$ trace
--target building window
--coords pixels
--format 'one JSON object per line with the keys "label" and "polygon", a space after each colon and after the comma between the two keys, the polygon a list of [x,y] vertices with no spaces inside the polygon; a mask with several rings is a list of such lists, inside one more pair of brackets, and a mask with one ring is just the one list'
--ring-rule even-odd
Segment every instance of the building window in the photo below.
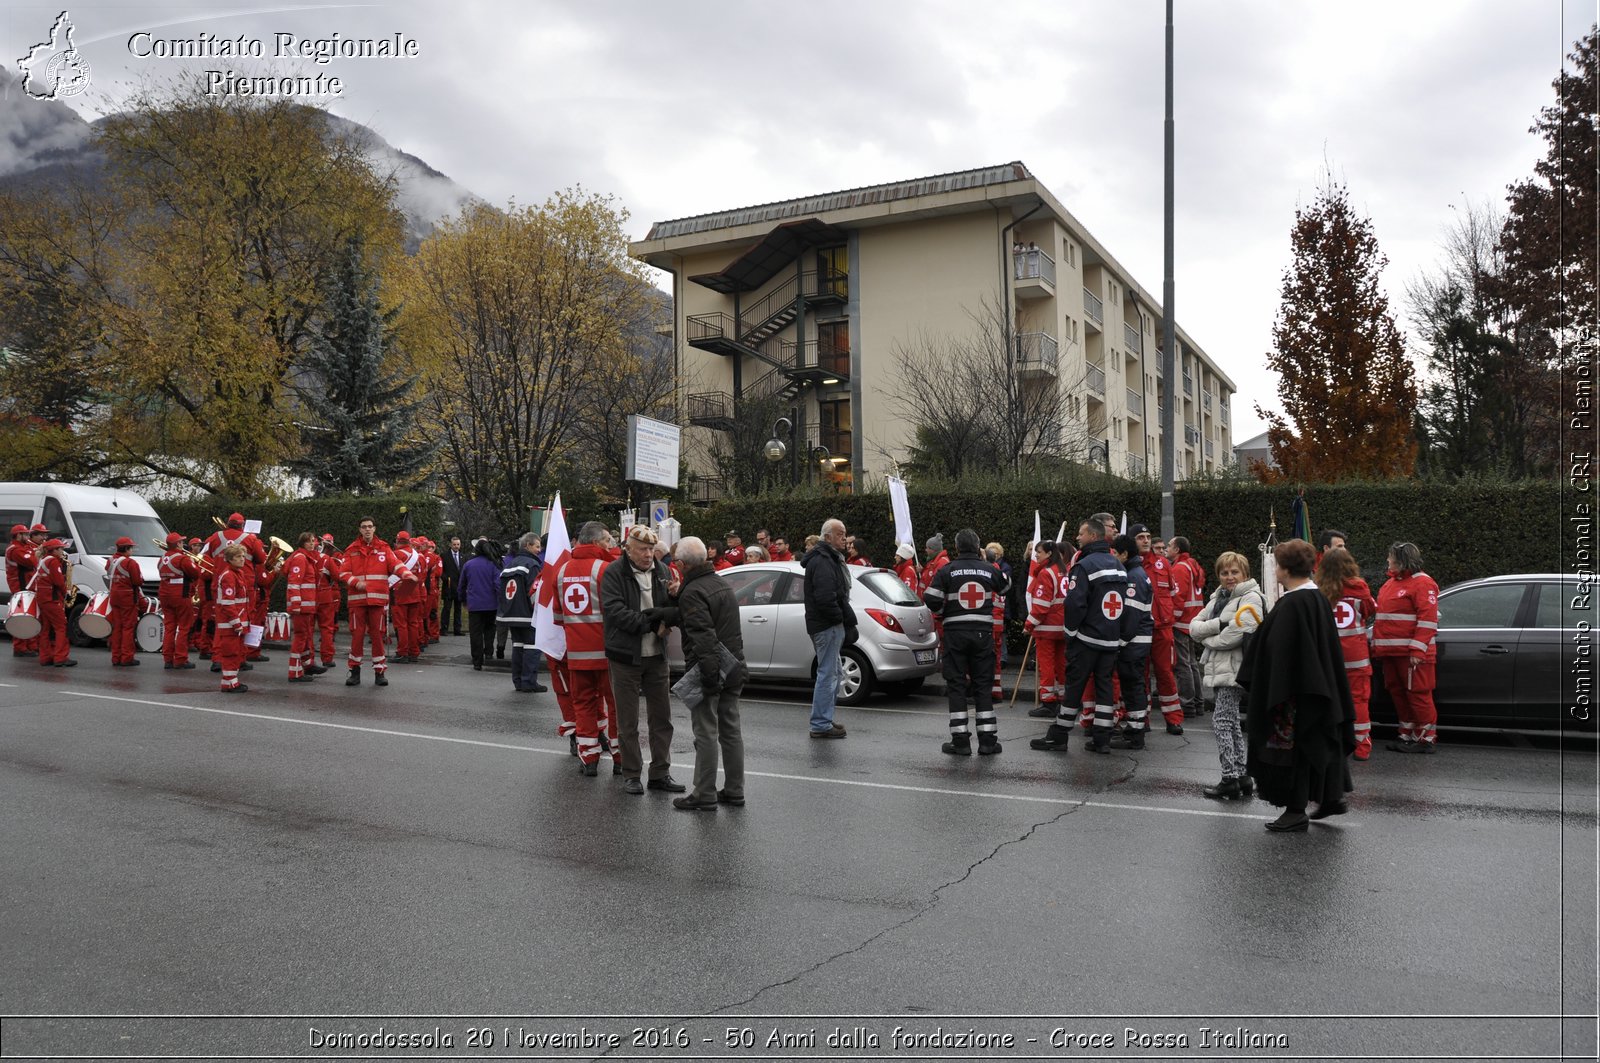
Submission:
{"label": "building window", "polygon": [[821,370],[841,376],[848,376],[850,371],[850,342],[848,321],[820,323],[817,324],[818,344],[818,366]]}
{"label": "building window", "polygon": [[852,429],[851,408],[850,399],[819,401],[820,443],[828,449],[832,457],[849,459],[852,452]]}
{"label": "building window", "polygon": [[848,248],[843,246],[819,249],[817,253],[818,290],[841,298],[848,298]]}

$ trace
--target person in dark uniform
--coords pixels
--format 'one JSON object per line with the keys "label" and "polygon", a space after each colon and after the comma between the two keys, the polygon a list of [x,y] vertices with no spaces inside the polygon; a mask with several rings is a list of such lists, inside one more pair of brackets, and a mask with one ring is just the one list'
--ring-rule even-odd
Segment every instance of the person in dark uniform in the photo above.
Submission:
{"label": "person in dark uniform", "polygon": [[935,571],[923,598],[930,609],[943,623],[944,659],[943,670],[948,696],[950,739],[940,747],[947,755],[970,756],[971,750],[967,696],[970,691],[975,706],[980,756],[1001,753],[992,695],[995,662],[993,615],[996,600],[1003,600],[1009,589],[1009,579],[981,554],[978,534],[968,527],[956,535],[957,557]]}
{"label": "person in dark uniform", "polygon": [[1132,750],[1144,749],[1148,710],[1145,675],[1153,637],[1153,586],[1144,567],[1136,536],[1146,530],[1143,525],[1133,525],[1127,534],[1119,535],[1112,543],[1113,553],[1123,565],[1128,575],[1123,611],[1122,646],[1118,652],[1116,667],[1127,724],[1123,737],[1123,747]]}
{"label": "person in dark uniform", "polygon": [[1109,731],[1115,713],[1113,679],[1122,642],[1122,627],[1128,578],[1125,569],[1112,553],[1105,523],[1092,517],[1079,524],[1079,557],[1068,573],[1068,587],[1063,612],[1068,652],[1067,672],[1057,717],[1043,738],[1030,740],[1031,749],[1065,753],[1089,677],[1094,678],[1096,727],[1087,749],[1097,753],[1109,753]]}

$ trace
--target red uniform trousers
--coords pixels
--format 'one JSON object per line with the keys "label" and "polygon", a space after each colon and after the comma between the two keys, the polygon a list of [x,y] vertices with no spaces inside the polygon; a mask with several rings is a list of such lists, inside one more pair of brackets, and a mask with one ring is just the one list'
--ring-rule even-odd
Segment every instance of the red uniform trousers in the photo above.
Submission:
{"label": "red uniform trousers", "polygon": [[[249,610],[249,624],[264,628],[268,609],[268,591],[264,589],[254,589],[252,593],[252,603]],[[262,643],[252,647],[247,647],[246,659],[254,661],[262,658]]]}
{"label": "red uniform trousers", "polygon": [[199,624],[195,643],[202,658],[211,657],[213,649],[214,611],[213,595],[207,583],[207,591],[202,598],[198,616]]}
{"label": "red uniform trousers", "polygon": [[1063,691],[1066,672],[1066,641],[1062,638],[1035,638],[1035,647],[1038,656],[1040,703],[1053,705],[1058,703]]}
{"label": "red uniform trousers", "polygon": [[1371,727],[1369,709],[1371,682],[1370,668],[1359,670],[1347,670],[1347,677],[1355,712],[1355,729],[1356,746],[1355,755],[1360,759],[1367,759],[1371,751]]}
{"label": "red uniform trousers", "polygon": [[1184,718],[1175,672],[1176,652],[1173,628],[1156,628],[1152,635],[1152,649],[1149,657],[1146,684],[1147,691],[1151,689],[1150,672],[1155,673],[1153,686],[1157,693],[1159,709],[1168,724],[1181,725]]}
{"label": "red uniform trousers", "polygon": [[562,721],[558,728],[558,736],[565,737],[575,735],[576,730],[569,669],[564,658],[555,658],[547,655],[545,659],[548,665],[552,681],[551,685],[557,701]]}
{"label": "red uniform trousers", "polygon": [[337,616],[339,601],[335,599],[331,601],[318,601],[316,613],[316,622],[321,662],[324,667],[333,667],[335,654],[335,635],[337,628]]}
{"label": "red uniform trousers", "polygon": [[350,606],[349,610],[351,634],[351,645],[348,658],[348,668],[359,669],[363,659],[363,644],[370,631],[370,635],[374,672],[381,674],[387,671],[387,659],[385,655],[386,607],[379,605],[362,605],[358,603]]}
{"label": "red uniform trousers", "polygon": [[188,662],[189,637],[194,617],[194,606],[189,598],[181,598],[176,603],[162,604],[161,611],[163,626],[163,641],[162,654],[166,664],[176,667]]}
{"label": "red uniform trousers", "polygon": [[39,660],[41,665],[50,665],[68,660],[69,645],[67,635],[67,617],[63,602],[45,602],[41,600],[39,606],[41,633],[37,636],[39,645]]}
{"label": "red uniform trousers", "polygon": [[291,615],[291,641],[288,664],[288,678],[304,677],[306,665],[313,665],[317,662],[314,641],[317,630],[317,617],[315,612],[296,612]]}
{"label": "red uniform trousers", "polygon": [[221,690],[229,690],[239,686],[240,667],[245,658],[244,633],[225,627],[219,627],[214,633],[212,645],[212,659],[221,669]]}
{"label": "red uniform trousers", "polygon": [[135,635],[140,613],[137,605],[122,606],[112,605],[111,610],[112,633],[109,640],[112,664],[120,664],[135,661],[136,648]]}
{"label": "red uniform trousers", "polygon": [[994,673],[991,694],[993,701],[997,703],[1003,695],[1002,686],[1002,663],[1005,635],[1005,627],[1003,621],[993,625],[995,662]]}
{"label": "red uniform trousers", "polygon": [[399,657],[417,657],[421,650],[422,620],[422,602],[394,602],[393,611]]}
{"label": "red uniform trousers", "polygon": [[424,645],[439,641],[440,637],[439,612],[440,600],[439,594],[431,594],[423,606]]}
{"label": "red uniform trousers", "polygon": [[586,764],[597,763],[601,753],[600,738],[603,729],[609,741],[613,757],[620,763],[621,745],[617,735],[616,720],[608,670],[568,668],[567,672],[570,682],[579,759]]}
{"label": "red uniform trousers", "polygon": [[1410,657],[1379,657],[1383,664],[1384,682],[1394,704],[1399,722],[1399,737],[1401,741],[1418,741],[1431,745],[1437,741],[1437,715],[1433,700],[1436,677],[1436,666],[1432,661],[1418,664],[1413,674],[1410,668]]}

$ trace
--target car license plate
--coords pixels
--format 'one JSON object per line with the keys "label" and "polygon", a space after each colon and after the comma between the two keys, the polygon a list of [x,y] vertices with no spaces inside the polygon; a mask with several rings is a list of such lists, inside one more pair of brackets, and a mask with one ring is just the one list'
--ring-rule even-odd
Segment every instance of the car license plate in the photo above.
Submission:
{"label": "car license plate", "polygon": [[914,655],[916,663],[921,664],[931,664],[935,662],[936,656],[935,651],[930,649],[924,650],[914,650]]}

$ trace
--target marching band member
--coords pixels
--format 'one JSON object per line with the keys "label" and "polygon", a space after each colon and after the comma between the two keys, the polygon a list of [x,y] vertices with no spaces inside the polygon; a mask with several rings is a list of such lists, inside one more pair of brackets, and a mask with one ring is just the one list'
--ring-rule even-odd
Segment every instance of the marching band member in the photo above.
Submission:
{"label": "marching band member", "polygon": [[222,566],[214,579],[215,629],[213,640],[213,663],[221,673],[221,692],[245,692],[249,688],[239,680],[239,673],[244,660],[244,636],[249,626],[251,582],[249,552],[244,544],[234,541],[223,546],[217,556]]}
{"label": "marching band member", "polygon": [[[29,529],[25,524],[15,524],[11,530],[11,542],[5,553],[5,570],[8,590],[13,596],[27,589],[39,562],[39,553],[34,544],[28,539]],[[38,656],[40,640],[36,637],[28,639],[13,639],[13,657]]]}
{"label": "marching band member", "polygon": [[133,538],[125,536],[115,541],[116,552],[107,565],[107,580],[110,597],[112,630],[110,641],[111,661],[113,667],[136,666],[142,664],[135,655],[135,636],[142,596],[142,571],[131,553],[135,545]]}
{"label": "marching band member", "polygon": [[68,565],[65,559],[65,544],[59,539],[50,539],[40,544],[42,557],[35,571],[31,588],[36,593],[41,624],[40,645],[40,666],[73,667],[78,663],[68,656],[67,618],[65,604],[68,597]]}
{"label": "marching band member", "polygon": [[173,532],[166,537],[167,551],[158,562],[158,597],[163,625],[163,649],[164,669],[191,669],[196,666],[188,660],[189,635],[194,621],[194,607],[192,599],[201,572],[195,561],[183,550],[184,541],[181,533]]}

